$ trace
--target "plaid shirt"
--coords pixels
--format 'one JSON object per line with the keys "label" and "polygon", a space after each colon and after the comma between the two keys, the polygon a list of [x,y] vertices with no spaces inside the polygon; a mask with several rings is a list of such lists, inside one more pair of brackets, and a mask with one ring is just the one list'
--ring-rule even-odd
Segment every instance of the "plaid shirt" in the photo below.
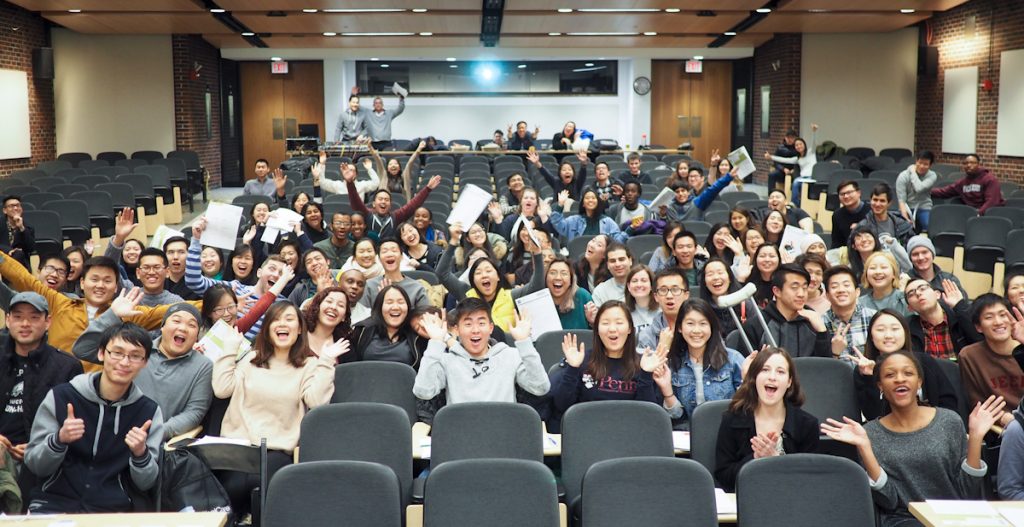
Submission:
{"label": "plaid shirt", "polygon": [[842,326],[851,325],[846,335],[847,347],[840,353],[840,358],[856,358],[852,348],[856,347],[863,353],[864,347],[869,337],[869,326],[872,316],[877,312],[873,309],[864,307],[858,301],[848,322],[841,320],[831,308],[824,314],[823,318],[830,341]]}
{"label": "plaid shirt", "polygon": [[956,360],[957,354],[950,334],[948,320],[944,311],[943,314],[943,320],[934,326],[923,318],[920,318],[920,323],[925,335],[925,350],[928,354],[937,359],[949,359]]}

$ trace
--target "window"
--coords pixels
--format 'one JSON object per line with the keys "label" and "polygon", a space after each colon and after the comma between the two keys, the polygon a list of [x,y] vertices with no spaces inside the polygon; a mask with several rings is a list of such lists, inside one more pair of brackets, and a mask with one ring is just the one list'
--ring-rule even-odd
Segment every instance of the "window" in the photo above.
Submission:
{"label": "window", "polygon": [[396,82],[418,96],[449,96],[453,95],[486,96],[530,95],[617,95],[617,61],[576,60],[570,61],[492,61],[482,62],[382,61],[357,61],[356,76],[360,92],[366,95],[382,95],[391,93],[391,88]]}

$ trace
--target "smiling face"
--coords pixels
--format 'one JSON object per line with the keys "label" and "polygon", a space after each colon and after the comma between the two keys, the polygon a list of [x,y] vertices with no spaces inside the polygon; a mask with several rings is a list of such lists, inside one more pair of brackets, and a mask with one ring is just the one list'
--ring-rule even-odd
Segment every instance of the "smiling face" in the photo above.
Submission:
{"label": "smiling face", "polygon": [[837,273],[830,277],[826,286],[826,295],[833,308],[837,307],[841,309],[852,307],[856,302],[860,293],[859,289],[852,275],[845,273]]}
{"label": "smiling face", "polygon": [[82,275],[82,270],[84,266],[84,258],[81,252],[75,251],[67,254],[67,258],[71,265],[68,275],[68,281],[76,281],[80,279]]}
{"label": "smiling face", "polygon": [[299,257],[298,253],[294,246],[290,245],[285,245],[281,247],[279,254],[285,261],[293,270],[297,268]]}
{"label": "smiling face", "polygon": [[779,254],[775,248],[770,246],[760,250],[757,254],[755,261],[756,266],[763,276],[769,276],[779,267],[780,261]]}
{"label": "smiling face", "polygon": [[307,225],[318,228],[322,226],[323,220],[322,213],[318,207],[308,205],[304,214],[304,218]]}
{"label": "smiling face", "polygon": [[879,378],[878,387],[882,395],[893,408],[904,408],[917,405],[917,394],[923,384],[923,380],[914,362],[908,357],[900,353],[886,358],[879,367]]}
{"label": "smiling face", "polygon": [[356,113],[360,108],[360,102],[359,97],[350,97],[348,101],[348,107],[351,112]]}
{"label": "smiling face", "polygon": [[29,349],[35,349],[41,342],[50,325],[51,320],[48,313],[38,311],[27,303],[20,303],[10,308],[6,316],[6,323],[11,337],[16,343]]}
{"label": "smiling face", "polygon": [[818,291],[821,285],[824,272],[820,264],[813,262],[807,262],[803,267],[810,274],[809,290]]}
{"label": "smiling face", "polygon": [[618,280],[623,280],[628,273],[629,269],[632,265],[632,260],[626,250],[622,249],[609,251],[607,255],[607,265],[612,277]]}
{"label": "smiling face", "polygon": [[705,284],[712,296],[717,297],[727,294],[730,284],[730,278],[724,262],[716,260],[706,264],[703,270]]}
{"label": "smiling face", "polygon": [[233,327],[236,323],[237,319],[237,306],[235,298],[228,294],[224,294],[217,303],[211,313],[215,322],[218,319],[224,321]]}
{"label": "smiling face", "polygon": [[875,237],[870,233],[866,232],[862,232],[855,235],[853,239],[855,250],[863,254],[871,253],[876,249]]}
{"label": "smiling face", "polygon": [[575,175],[575,172],[572,165],[567,163],[563,163],[559,169],[559,177],[563,184],[567,185],[571,183]]}
{"label": "smiling face", "polygon": [[248,250],[233,257],[231,261],[232,271],[234,274],[236,279],[243,279],[249,276],[252,272],[254,263],[252,254]]}
{"label": "smiling face", "polygon": [[865,274],[868,284],[872,289],[879,290],[886,290],[894,286],[895,271],[888,259],[881,257],[875,257],[870,259],[865,268]]}
{"label": "smiling face", "polygon": [[293,201],[293,210],[298,213],[301,213],[302,208],[310,201],[309,196],[304,192],[302,192],[297,195]]}
{"label": "smiling face", "polygon": [[130,240],[126,241],[122,250],[122,259],[126,264],[133,265],[137,264],[139,262],[139,258],[143,248],[137,240]]}
{"label": "smiling face", "polygon": [[221,260],[219,250],[213,247],[204,247],[200,256],[200,266],[204,275],[207,276],[213,276],[220,272],[221,266]]}
{"label": "smiling face", "polygon": [[280,277],[285,264],[275,260],[267,260],[257,272],[257,276],[259,280],[264,282],[267,288],[268,288],[274,285]]}
{"label": "smiling face", "polygon": [[263,181],[270,169],[268,164],[264,161],[256,161],[254,168],[254,172],[258,180]]}
{"label": "smiling face", "polygon": [[876,216],[880,217],[887,212],[890,202],[888,195],[884,194],[872,195],[870,205],[872,211]]}
{"label": "smiling face", "polygon": [[463,347],[471,356],[478,357],[486,353],[489,347],[489,339],[494,327],[489,315],[486,311],[481,310],[463,315],[456,325],[460,343]]}
{"label": "smiling face", "polygon": [[266,204],[262,203],[258,203],[253,207],[252,214],[253,221],[257,224],[261,225],[266,223],[269,216],[269,208]]}
{"label": "smiling face", "polygon": [[756,374],[755,382],[760,405],[772,406],[783,403],[784,398],[792,383],[788,362],[782,354],[774,354],[765,361],[761,371]]}
{"label": "smiling face", "polygon": [[982,334],[987,342],[1000,344],[1010,340],[1011,329],[1014,322],[1013,318],[1009,310],[1000,303],[983,308],[980,314],[979,321],[975,328]]}
{"label": "smiling face", "polygon": [[733,229],[737,232],[743,232],[747,230],[749,226],[749,219],[747,215],[736,211],[730,212],[730,224]]}
{"label": "smiling face", "polygon": [[687,180],[687,175],[689,172],[689,164],[685,161],[679,161],[675,167],[675,174],[676,178],[683,180]]}
{"label": "smiling face", "polygon": [[137,278],[141,281],[143,288],[147,294],[156,294],[160,292],[164,289],[164,283],[167,276],[167,268],[165,264],[164,259],[156,255],[148,255],[141,258],[136,273]]}
{"label": "smiling face", "polygon": [[674,190],[674,195],[676,202],[680,203],[684,203],[688,200],[690,195],[689,191],[686,187],[680,186]]}
{"label": "smiling face", "polygon": [[595,262],[604,258],[607,246],[607,239],[603,236],[596,236],[590,240],[587,244],[585,252],[585,257],[588,261]]}
{"label": "smiling face", "polygon": [[48,258],[44,263],[42,267],[38,272],[38,279],[49,288],[56,291],[60,291],[64,289],[68,280],[68,266],[61,260],[57,258]]}
{"label": "smiling face", "polygon": [[704,177],[698,169],[691,169],[687,175],[687,183],[690,185],[692,194],[699,194],[703,190],[704,184]]}
{"label": "smiling face", "polygon": [[424,207],[419,207],[414,213],[412,221],[413,225],[420,231],[425,231],[431,224],[432,219],[430,211]]}
{"label": "smiling face", "polygon": [[716,231],[712,239],[714,247],[718,252],[723,251],[726,247],[730,237],[731,237],[731,232],[728,226],[723,226]]}
{"label": "smiling face", "polygon": [[911,251],[909,255],[915,269],[919,272],[927,272],[933,268],[934,260],[934,255],[929,248],[922,246],[918,246]]}
{"label": "smiling face", "polygon": [[622,307],[616,306],[605,310],[601,313],[596,322],[598,334],[607,355],[614,357],[622,354],[628,338],[633,332],[630,316]]}
{"label": "smiling face", "polygon": [[550,290],[552,298],[561,299],[571,290],[573,276],[572,270],[567,262],[560,261],[554,262],[550,265],[546,274],[546,286]]}
{"label": "smiling face", "polygon": [[525,187],[523,176],[519,174],[513,174],[508,180],[508,184],[509,190],[514,193],[518,193],[522,191]]}
{"label": "smiling face", "polygon": [[386,272],[392,272],[397,271],[401,262],[402,254],[401,249],[397,243],[393,241],[388,241],[381,244],[379,251],[379,256],[381,264]]}
{"label": "smiling face", "polygon": [[765,228],[768,233],[775,234],[781,234],[785,227],[785,222],[781,213],[777,211],[772,211],[767,217],[765,221]]}
{"label": "smiling face", "polygon": [[1020,306],[1024,301],[1024,275],[1017,275],[1012,277],[1007,284],[1005,295],[1006,299],[1014,306]]}
{"label": "smiling face", "polygon": [[692,352],[704,350],[712,334],[712,329],[710,321],[699,311],[692,309],[683,316],[680,324],[679,331]]}
{"label": "smiling face", "polygon": [[270,322],[269,334],[272,345],[278,350],[290,350],[299,338],[301,329],[300,316],[298,310],[293,306],[288,306],[280,311],[278,317]]}
{"label": "smiling face", "polygon": [[747,253],[751,255],[755,253],[759,247],[765,243],[764,237],[759,231],[752,229],[747,229],[745,237],[745,249]]}
{"label": "smiling face", "polygon": [[496,294],[499,287],[499,277],[497,269],[488,261],[483,261],[478,264],[475,269],[471,278],[471,281],[483,298],[488,299],[493,298]]}
{"label": "smiling face", "polygon": [[419,231],[413,226],[407,223],[400,226],[400,237],[407,247],[412,247],[420,244],[420,238]]}
{"label": "smiling face", "polygon": [[101,267],[93,267],[81,278],[81,286],[85,299],[89,305],[96,307],[109,305],[116,293],[117,289],[117,279],[116,274],[112,269]]}
{"label": "smiling face", "polygon": [[[101,376],[116,386],[126,386],[130,384],[145,365],[148,351],[138,345],[128,342],[121,338],[115,337],[108,342],[105,349],[100,349],[97,356],[102,363],[103,371]],[[120,354],[124,356],[120,361],[107,356],[110,353]]]}
{"label": "smiling face", "polygon": [[373,211],[377,214],[382,215],[387,214],[391,207],[391,197],[389,192],[383,191],[378,191],[373,198]]}
{"label": "smiling face", "polygon": [[728,159],[724,158],[719,162],[718,168],[718,172],[720,176],[727,175],[732,169],[732,164]]}
{"label": "smiling face", "polygon": [[807,147],[805,142],[801,139],[794,140],[794,147],[800,157],[804,156],[807,152]]}
{"label": "smiling face", "polygon": [[384,295],[382,306],[382,318],[386,326],[391,329],[398,329],[404,324],[409,312],[409,307],[403,295],[396,289],[392,288],[387,291]]}
{"label": "smiling face", "polygon": [[354,239],[363,239],[366,235],[366,227],[365,218],[360,214],[353,214],[351,217],[351,226],[350,233]]}
{"label": "smiling face", "polygon": [[401,165],[397,159],[389,159],[387,166],[387,170],[388,174],[392,176],[396,176],[400,174],[401,170]]}
{"label": "smiling face", "polygon": [[592,213],[598,208],[598,198],[596,194],[592,192],[587,192],[583,195],[581,204],[584,211]]}
{"label": "smiling face", "polygon": [[339,245],[342,245],[347,238],[351,227],[351,216],[343,213],[335,213],[332,218],[331,228],[332,236]]}
{"label": "smiling face", "polygon": [[483,247],[487,240],[486,231],[478,224],[473,224],[467,233],[467,239],[473,247]]}
{"label": "smiling face", "polygon": [[167,317],[161,329],[160,351],[170,358],[179,357],[189,352],[195,344],[199,334],[199,323],[195,317],[186,312],[178,311]]}
{"label": "smiling face", "polygon": [[312,276],[317,276],[324,270],[328,268],[328,263],[323,253],[318,250],[309,250],[303,259],[303,263],[308,274]]}
{"label": "smiling face", "polygon": [[803,309],[805,305],[807,296],[808,281],[801,275],[794,273],[786,273],[783,287],[781,290],[773,286],[773,292],[780,307],[792,312],[796,312]]}
{"label": "smiling face", "polygon": [[768,204],[770,209],[776,211],[784,211],[786,204],[786,197],[784,193],[777,190],[773,190],[769,195],[768,200]]}
{"label": "smiling face", "polygon": [[627,282],[627,289],[629,293],[634,299],[647,298],[651,295],[652,287],[652,276],[646,271],[641,271],[634,274]]}
{"label": "smiling face", "polygon": [[345,293],[339,292],[332,292],[324,298],[319,307],[319,311],[317,323],[325,327],[333,329],[343,322],[346,316],[348,302],[348,298]]}
{"label": "smiling face", "polygon": [[695,241],[690,236],[685,236],[676,239],[674,242],[674,249],[673,253],[678,264],[684,268],[691,268],[693,265],[696,248]]}
{"label": "smiling face", "polygon": [[861,191],[853,186],[851,183],[838,189],[838,194],[841,205],[848,209],[852,209],[858,206],[861,201]]}
{"label": "smiling face", "polygon": [[887,314],[880,314],[874,321],[869,330],[873,344],[879,355],[899,350],[904,348],[907,339],[902,323],[894,316]]}

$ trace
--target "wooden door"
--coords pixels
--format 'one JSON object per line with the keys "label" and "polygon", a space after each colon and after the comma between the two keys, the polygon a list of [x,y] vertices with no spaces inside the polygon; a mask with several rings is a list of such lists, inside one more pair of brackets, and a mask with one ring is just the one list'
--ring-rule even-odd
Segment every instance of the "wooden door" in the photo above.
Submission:
{"label": "wooden door", "polygon": [[266,158],[274,168],[286,158],[286,138],[294,134],[297,124],[318,123],[322,136],[324,132],[323,65],[321,61],[309,62],[289,62],[289,74],[279,75],[271,74],[269,62],[243,62],[240,66],[240,82],[242,90],[243,162],[242,172],[245,180],[254,177],[253,169],[256,159]]}
{"label": "wooden door", "polygon": [[727,61],[704,61],[702,74],[684,74],[684,61],[668,60],[657,60],[652,62],[651,143],[673,147],[688,141],[694,146],[693,157],[707,164],[713,150],[717,148],[723,156],[731,150],[732,90],[732,63]]}

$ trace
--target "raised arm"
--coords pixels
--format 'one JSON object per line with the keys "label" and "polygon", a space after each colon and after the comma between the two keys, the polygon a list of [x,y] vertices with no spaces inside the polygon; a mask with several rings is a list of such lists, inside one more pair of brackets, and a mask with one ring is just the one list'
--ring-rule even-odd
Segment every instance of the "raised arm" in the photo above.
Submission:
{"label": "raised arm", "polygon": [[420,190],[408,203],[397,210],[393,213],[394,221],[396,225],[401,223],[412,217],[416,209],[422,206],[430,192],[440,184],[441,180],[441,175],[435,175],[430,180],[425,187]]}
{"label": "raised arm", "polygon": [[47,300],[51,314],[58,315],[62,310],[71,306],[73,302],[62,294],[48,287],[33,276],[16,260],[0,250],[0,275],[10,283],[12,289],[20,292],[32,291],[41,295]]}
{"label": "raised arm", "polygon": [[454,253],[459,244],[462,234],[462,230],[461,225],[457,224],[450,227],[450,242],[448,246],[442,254],[435,269],[435,273],[444,286],[460,301],[465,298],[466,293],[469,289],[469,285],[462,282],[459,278],[453,271],[453,265]]}
{"label": "raised arm", "polygon": [[206,217],[202,217],[193,224],[193,233],[187,255],[186,262],[185,281],[187,286],[195,293],[200,296],[204,294],[207,289],[217,284],[231,285],[228,282],[220,281],[204,276],[201,269],[200,258],[202,247],[200,240],[202,234],[206,226]]}
{"label": "raised arm", "polygon": [[405,196],[407,200],[412,200],[412,186],[411,184],[412,170],[422,150],[424,149],[426,145],[425,141],[420,141],[417,147],[403,169],[402,176],[404,185],[403,186]]}
{"label": "raised arm", "polygon": [[[380,189],[386,189],[386,182],[382,182],[381,178],[375,170],[370,162],[369,158],[364,158],[364,166],[370,179],[361,181],[356,181],[355,185],[361,196],[364,194]],[[385,172],[381,171],[382,174],[385,174],[385,178],[388,178]]]}

